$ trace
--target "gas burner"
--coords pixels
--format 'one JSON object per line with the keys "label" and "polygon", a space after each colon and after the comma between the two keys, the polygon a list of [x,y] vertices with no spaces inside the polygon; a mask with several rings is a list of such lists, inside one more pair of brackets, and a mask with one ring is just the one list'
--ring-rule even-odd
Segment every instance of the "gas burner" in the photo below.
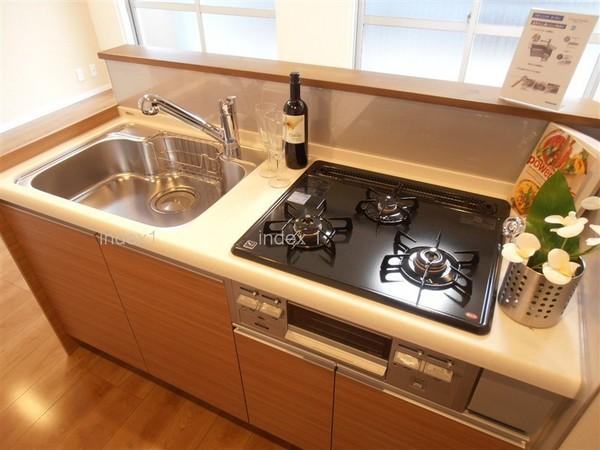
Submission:
{"label": "gas burner", "polygon": [[318,248],[324,245],[327,246],[328,242],[332,239],[336,231],[330,221],[319,216],[307,214],[302,217],[294,219],[291,223],[294,238],[297,239],[296,244],[291,247],[303,248],[307,249]]}
{"label": "gas burner", "polygon": [[472,289],[472,279],[465,274],[463,270],[476,266],[479,259],[478,251],[458,251],[451,253],[440,248],[441,232],[437,236],[435,244],[431,246],[417,246],[411,247],[404,242],[403,238],[415,243],[415,240],[405,233],[397,231],[394,241],[394,255],[385,255],[380,268],[380,277],[382,282],[391,282],[405,279],[420,288],[417,304],[423,289],[442,290],[452,288],[462,295],[462,300],[466,301],[470,297]]}
{"label": "gas burner", "polygon": [[457,280],[457,274],[453,269],[459,267],[458,261],[451,255],[444,251],[434,247],[414,247],[408,251],[402,259],[401,266],[402,273],[410,280],[420,286],[433,289],[444,289],[450,287]]}
{"label": "gas burner", "polygon": [[400,185],[391,192],[380,192],[371,188],[367,188],[367,199],[360,201],[355,208],[357,212],[362,213],[371,220],[379,224],[394,224],[409,223],[411,214],[418,206],[418,201],[416,197],[403,196],[400,191]]}
{"label": "gas burner", "polygon": [[287,220],[265,222],[263,229],[264,242],[268,245],[287,245],[290,250],[299,249],[308,250],[323,249],[335,256],[335,243],[334,239],[335,235],[344,236],[338,242],[347,242],[352,228],[352,222],[350,218],[325,218],[326,204],[323,200],[313,211],[305,210],[301,212],[291,202],[285,202],[284,211]]}

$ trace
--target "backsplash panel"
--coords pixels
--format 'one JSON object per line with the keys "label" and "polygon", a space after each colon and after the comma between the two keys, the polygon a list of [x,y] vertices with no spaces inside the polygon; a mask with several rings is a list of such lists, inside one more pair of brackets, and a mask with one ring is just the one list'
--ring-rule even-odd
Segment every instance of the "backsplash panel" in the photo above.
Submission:
{"label": "backsplash panel", "polygon": [[[546,121],[424,103],[304,86],[301,94],[309,107],[309,132],[311,142],[477,175],[509,182],[515,181],[546,125]],[[219,99],[231,95],[238,96],[238,111],[241,128],[255,131],[254,106],[260,102],[271,102],[282,106],[289,94],[288,84],[117,61],[107,61],[115,95],[119,105],[136,108],[139,97],[145,93],[152,92],[165,97],[200,115],[213,123],[218,123],[217,104]]]}

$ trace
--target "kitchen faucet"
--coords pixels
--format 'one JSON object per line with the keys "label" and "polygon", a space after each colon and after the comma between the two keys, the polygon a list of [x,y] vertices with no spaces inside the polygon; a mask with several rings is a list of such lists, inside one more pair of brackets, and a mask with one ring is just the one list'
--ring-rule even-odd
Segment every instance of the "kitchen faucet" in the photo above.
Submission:
{"label": "kitchen faucet", "polygon": [[235,104],[236,96],[230,96],[223,100],[219,100],[219,110],[221,122],[221,128],[218,127],[208,122],[199,116],[188,111],[176,104],[155,94],[145,94],[139,100],[138,105],[143,114],[148,115],[156,115],[160,110],[180,120],[201,130],[222,144],[223,148],[223,155],[228,158],[240,158],[239,132],[237,126],[237,117]]}

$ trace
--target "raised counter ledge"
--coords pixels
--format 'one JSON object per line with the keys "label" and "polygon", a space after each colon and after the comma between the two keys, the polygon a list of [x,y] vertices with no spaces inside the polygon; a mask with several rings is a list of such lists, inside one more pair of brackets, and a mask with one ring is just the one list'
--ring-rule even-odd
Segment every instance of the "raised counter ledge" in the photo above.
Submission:
{"label": "raised counter ledge", "polygon": [[[423,346],[569,398],[575,398],[581,384],[581,356],[579,308],[577,301],[571,301],[560,323],[551,329],[530,329],[517,324],[496,308],[490,334],[480,336],[321,284],[234,256],[230,250],[235,242],[276,200],[284,191],[270,188],[267,180],[254,171],[201,216],[187,224],[172,228],[156,228],[14,184],[16,177],[106,131],[123,123],[132,121],[189,135],[200,135],[193,130],[165,117],[146,118],[133,115],[120,117],[0,174],[0,199],[89,230],[131,241],[144,250],[218,276],[242,282],[340,318]],[[313,145],[311,149],[313,159],[323,159],[339,163],[498,197],[505,197],[510,190],[508,183],[353,152]],[[257,138],[254,133],[242,133],[242,140],[246,145]],[[290,180],[296,179],[303,171],[288,171]]]}
{"label": "raised counter ledge", "polygon": [[566,100],[563,108],[559,111],[542,110],[500,100],[500,88],[480,85],[339,68],[272,60],[251,58],[198,52],[153,48],[136,45],[125,45],[103,51],[98,54],[99,58],[110,61],[117,61],[249,78],[287,83],[290,71],[298,71],[302,73],[302,81],[303,85],[337,90],[462,108],[559,122],[573,125],[600,127],[600,108],[598,103],[590,99],[575,101]]}

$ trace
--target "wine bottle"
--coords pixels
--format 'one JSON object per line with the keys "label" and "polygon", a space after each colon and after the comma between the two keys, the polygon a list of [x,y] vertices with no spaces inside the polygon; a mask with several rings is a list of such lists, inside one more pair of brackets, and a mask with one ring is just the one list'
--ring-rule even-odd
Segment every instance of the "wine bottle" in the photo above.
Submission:
{"label": "wine bottle", "polygon": [[283,110],[284,114],[283,121],[283,134],[285,158],[287,167],[293,169],[300,169],[306,167],[308,159],[308,109],[306,104],[300,97],[300,75],[297,71],[290,73],[290,98],[284,105]]}

